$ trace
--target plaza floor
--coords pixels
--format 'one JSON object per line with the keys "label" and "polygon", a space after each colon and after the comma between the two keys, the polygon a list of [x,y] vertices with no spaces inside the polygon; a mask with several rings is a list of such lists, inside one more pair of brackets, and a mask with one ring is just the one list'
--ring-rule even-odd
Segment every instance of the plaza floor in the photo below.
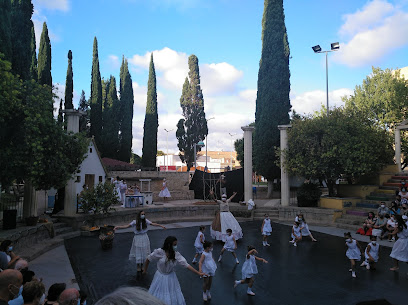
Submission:
{"label": "plaza floor", "polygon": [[[316,244],[307,239],[294,248],[289,242],[291,226],[273,223],[273,234],[269,239],[270,247],[262,247],[260,232],[261,221],[241,223],[245,237],[239,241],[237,252],[240,264],[236,265],[234,259],[229,253],[225,253],[222,263],[219,263],[213,282],[211,305],[230,304],[255,304],[259,305],[282,304],[288,305],[297,304],[332,304],[355,304],[359,302],[380,299],[385,299],[393,305],[407,304],[408,269],[406,264],[401,264],[399,272],[391,272],[392,261],[389,255],[392,248],[380,247],[380,260],[376,271],[370,271],[361,267],[357,267],[357,278],[352,278],[349,270],[349,262],[345,255],[344,238],[314,232],[314,236],[319,240]],[[80,288],[88,293],[90,304],[121,286],[140,286],[148,288],[156,271],[155,264],[151,264],[147,276],[136,275],[135,269],[127,260],[134,233],[126,232],[115,236],[113,249],[105,251],[101,249],[98,237],[79,237],[65,241],[65,246]],[[178,250],[190,262],[195,252],[193,244],[199,227],[185,228],[149,231],[152,250],[161,246],[166,236],[171,235],[178,237]],[[246,284],[233,289],[233,280],[241,278],[241,268],[245,258],[247,244],[257,246],[258,255],[268,260],[268,264],[258,263],[259,274],[255,278],[254,291],[257,295],[252,297],[246,294]],[[179,268],[177,274],[187,305],[203,304],[202,295],[202,280],[196,275],[185,269]],[[215,241],[213,255],[216,260],[223,244]],[[206,237],[210,239],[209,228],[207,226]],[[361,243],[364,248],[367,244]]]}

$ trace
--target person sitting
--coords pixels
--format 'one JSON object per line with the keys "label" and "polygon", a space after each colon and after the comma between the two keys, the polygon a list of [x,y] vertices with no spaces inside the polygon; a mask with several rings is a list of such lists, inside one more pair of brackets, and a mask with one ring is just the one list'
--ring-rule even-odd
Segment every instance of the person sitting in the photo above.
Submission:
{"label": "person sitting", "polygon": [[390,215],[388,220],[387,221],[386,228],[388,235],[388,241],[393,242],[391,241],[395,241],[395,236],[392,235],[392,234],[397,226],[397,222],[395,220],[395,215]]}
{"label": "person sitting", "polygon": [[381,240],[385,237],[384,236],[386,229],[387,220],[385,217],[386,214],[379,214],[379,216],[376,220],[375,224],[373,226],[372,235],[379,237]]}
{"label": "person sitting", "polygon": [[369,212],[368,215],[367,219],[364,221],[363,226],[363,227],[358,229],[356,233],[358,234],[370,236],[372,233],[372,229],[375,223],[376,219],[373,212]]}
{"label": "person sitting", "polygon": [[379,215],[385,216],[385,214],[389,214],[389,209],[390,208],[386,207],[385,202],[381,202],[381,204],[379,208],[377,210],[377,217],[381,216]]}
{"label": "person sitting", "polygon": [[402,204],[401,209],[401,215],[405,215],[408,216],[408,204],[404,204],[406,203]]}
{"label": "person sitting", "polygon": [[64,283],[56,283],[52,285],[51,285],[48,291],[48,293],[46,301],[44,304],[45,305],[57,305],[58,303],[58,299],[60,295],[66,288],[66,284]]}
{"label": "person sitting", "polygon": [[18,270],[19,271],[23,270],[24,269],[28,269],[28,263],[27,261],[23,259],[19,259],[16,263],[14,269]]}
{"label": "person sitting", "polygon": [[44,303],[45,297],[45,287],[43,283],[39,281],[34,280],[27,283],[23,286],[22,296],[24,300],[24,304],[27,305],[41,305]]}
{"label": "person sitting", "polygon": [[403,179],[400,184],[399,186],[399,190],[400,192],[403,191],[407,192],[408,190],[408,186],[406,182],[406,179]]}
{"label": "person sitting", "polygon": [[9,301],[15,298],[20,294],[23,280],[22,274],[19,271],[10,269],[0,272],[0,305],[8,305]]}
{"label": "person sitting", "polygon": [[59,295],[58,301],[59,305],[74,305],[78,304],[78,300],[80,300],[80,295],[78,290],[74,288],[70,288],[65,290]]}
{"label": "person sitting", "polygon": [[401,198],[401,201],[404,197],[404,199],[408,200],[408,193],[406,189],[402,189],[398,194]]}
{"label": "person sitting", "polygon": [[400,215],[400,207],[396,201],[392,201],[394,202],[391,202],[391,204],[389,208],[389,214],[392,215]]}

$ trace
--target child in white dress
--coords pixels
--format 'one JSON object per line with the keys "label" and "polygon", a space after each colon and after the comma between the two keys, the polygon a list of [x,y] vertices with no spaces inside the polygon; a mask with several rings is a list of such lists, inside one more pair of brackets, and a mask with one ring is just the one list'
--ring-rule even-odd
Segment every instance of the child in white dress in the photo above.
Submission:
{"label": "child in white dress", "polygon": [[234,289],[237,285],[247,283],[248,285],[247,294],[253,296],[255,295],[251,288],[252,288],[254,281],[254,275],[258,273],[257,265],[256,264],[256,260],[262,261],[264,263],[268,263],[265,259],[255,256],[255,254],[257,254],[256,248],[252,246],[248,246],[248,252],[246,257],[246,261],[244,263],[242,269],[242,280],[236,280],[234,284]]}
{"label": "child in white dress", "polygon": [[296,215],[295,221],[300,223],[301,231],[302,236],[309,236],[313,242],[315,242],[317,241],[313,236],[309,229],[308,224],[307,224],[305,219],[302,213],[300,213],[297,217]]}
{"label": "child in white dress", "polygon": [[237,245],[235,237],[232,235],[232,231],[231,229],[227,229],[226,231],[227,235],[226,238],[225,243],[222,249],[219,257],[218,262],[221,262],[222,258],[222,256],[225,250],[229,251],[234,257],[236,261],[236,264],[240,264],[239,263],[238,259],[235,253],[236,248],[237,250]]}
{"label": "child in white dress", "polygon": [[359,244],[356,240],[351,237],[351,234],[352,233],[348,232],[343,234],[346,239],[346,244],[347,248],[346,255],[348,259],[349,259],[351,264],[351,268],[348,270],[352,272],[352,277],[354,278],[356,277],[355,268],[355,263],[356,261],[360,261],[361,257],[361,248]]}
{"label": "child in white dress", "polygon": [[289,242],[292,243],[296,247],[298,242],[302,240],[302,236],[301,231],[300,224],[299,222],[295,222],[292,228],[292,231],[291,236],[292,240]]}
{"label": "child in white dress", "polygon": [[162,248],[155,249],[147,258],[144,267],[143,274],[146,274],[150,261],[157,261],[157,270],[155,274],[149,290],[149,293],[161,300],[168,305],[185,305],[186,303],[180,287],[179,282],[175,273],[175,267],[179,265],[188,269],[194,273],[195,273],[201,276],[207,275],[198,271],[188,264],[186,260],[177,250],[177,238],[169,235],[165,240]]}
{"label": "child in white dress", "polygon": [[137,265],[137,272],[141,271],[141,268],[148,255],[150,254],[150,242],[149,238],[147,234],[148,230],[148,225],[157,226],[166,229],[166,227],[162,225],[152,222],[145,218],[145,213],[142,209],[138,215],[136,220],[133,220],[130,224],[121,226],[116,226],[113,230],[121,229],[125,229],[133,226],[134,232],[134,236],[129,256],[129,260],[135,262]]}
{"label": "child in white dress", "polygon": [[210,291],[212,282],[212,279],[215,274],[217,267],[212,255],[212,243],[208,241],[205,241],[203,246],[204,250],[200,259],[199,264],[199,272],[207,274],[207,276],[203,276],[203,300],[206,301],[210,299],[211,299],[211,295]]}
{"label": "child in white dress", "polygon": [[268,214],[265,214],[264,217],[265,217],[262,224],[261,231],[263,238],[263,246],[270,246],[270,245],[267,241],[268,236],[270,236],[272,231],[271,222],[271,221]]}
{"label": "child in white dress", "polygon": [[379,246],[376,241],[377,241],[377,236],[371,234],[370,238],[370,242],[367,246],[364,253],[365,255],[365,260],[361,265],[361,267],[366,266],[366,269],[376,270],[375,266],[378,261],[379,257]]}
{"label": "child in white dress", "polygon": [[202,254],[204,249],[203,246],[205,239],[204,230],[205,232],[205,226],[201,225],[203,226],[200,226],[199,231],[195,240],[194,246],[196,250],[196,253],[193,259],[192,263],[195,264],[197,261],[198,256]]}
{"label": "child in white dress", "polygon": [[170,198],[171,196],[170,192],[169,191],[167,186],[167,182],[165,178],[163,180],[162,188],[159,194],[159,197],[162,197],[166,202],[166,198]]}

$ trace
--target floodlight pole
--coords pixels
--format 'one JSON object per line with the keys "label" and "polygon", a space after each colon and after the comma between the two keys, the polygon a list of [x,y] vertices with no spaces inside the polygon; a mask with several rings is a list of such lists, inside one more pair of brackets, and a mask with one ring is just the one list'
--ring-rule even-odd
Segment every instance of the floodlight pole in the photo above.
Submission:
{"label": "floodlight pole", "polygon": [[170,130],[164,129],[166,132],[166,155],[164,157],[164,163],[165,171],[168,171],[168,164],[167,166],[167,170],[166,167],[166,157],[168,154],[168,134],[169,132],[175,130],[173,129]]}
{"label": "floodlight pole", "polygon": [[206,147],[206,160],[205,171],[209,170],[208,169],[207,165],[208,155],[208,147],[207,143],[208,133],[208,121],[212,120],[213,119],[215,118],[213,117],[211,118],[210,118],[206,120],[207,122],[207,130],[206,141],[205,145]]}

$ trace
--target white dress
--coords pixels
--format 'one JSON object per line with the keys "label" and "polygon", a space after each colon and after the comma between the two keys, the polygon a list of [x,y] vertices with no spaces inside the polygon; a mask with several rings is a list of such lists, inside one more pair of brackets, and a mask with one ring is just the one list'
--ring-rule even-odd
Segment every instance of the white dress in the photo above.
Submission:
{"label": "white dress", "polygon": [[178,280],[175,271],[177,265],[187,268],[189,265],[184,257],[178,252],[176,252],[174,261],[168,260],[165,251],[160,248],[154,250],[147,258],[150,262],[157,261],[157,270],[154,276],[153,280],[149,289],[149,293],[154,296],[161,300],[168,305],[185,305],[186,303]]}
{"label": "white dress", "polygon": [[207,274],[210,276],[214,276],[217,268],[217,266],[213,258],[212,253],[213,252],[207,252],[205,251],[201,254],[204,255],[204,260],[202,264],[202,272]]}
{"label": "white dress", "polygon": [[203,253],[204,247],[203,249],[203,244],[200,239],[201,235],[202,237],[203,243],[205,240],[205,234],[204,236],[203,232],[199,231],[196,238],[194,245],[196,250],[196,253],[200,253],[199,254]]}
{"label": "white dress", "polygon": [[160,191],[159,196],[160,197],[171,197],[171,195],[167,187],[167,182],[163,182],[163,189]]}
{"label": "white dress", "polygon": [[[374,262],[377,262],[379,257],[379,244],[376,243],[375,245],[371,242],[367,245],[370,245],[370,249],[369,253],[374,260]],[[367,262],[369,261],[369,257],[367,253],[367,249],[366,247],[364,254],[365,252],[365,259]]]}
{"label": "white dress", "polygon": [[346,242],[348,248],[346,252],[346,256],[350,259],[358,260],[358,262],[361,258],[361,253],[357,245],[356,239],[355,241],[353,238],[351,242]]}
{"label": "white dress", "polygon": [[293,230],[294,234],[292,233],[291,232],[291,236],[293,239],[298,238],[302,235],[301,234],[300,226],[297,226],[293,225]]}
{"label": "white dress", "polygon": [[221,240],[225,242],[228,235],[226,231],[227,229],[231,229],[232,231],[232,236],[234,236],[235,240],[237,240],[243,237],[242,229],[239,224],[238,222],[233,215],[229,210],[228,200],[225,202],[219,202],[220,204],[220,213],[221,231],[222,232],[213,230],[211,225],[210,231],[212,239]]}
{"label": "white dress", "polygon": [[303,221],[303,219],[301,220],[300,221],[298,216],[296,216],[295,221],[300,223],[300,228],[302,228],[301,232],[302,236],[309,236],[311,234],[309,228],[308,229],[308,224]]}
{"label": "white dress", "polygon": [[399,239],[396,241],[392,249],[390,256],[391,257],[399,261],[406,262],[408,262],[408,228],[402,228],[404,229],[400,232],[398,234]]}
{"label": "white dress", "polygon": [[117,198],[120,202],[121,200],[120,184],[120,181],[116,180],[113,182],[116,193]]}
{"label": "white dress", "polygon": [[[129,260],[134,262],[138,264],[143,264],[147,258],[151,251],[150,250],[150,242],[149,238],[147,234],[148,230],[148,226],[146,229],[139,228],[142,230],[137,230],[136,225],[136,220],[133,220],[130,224],[134,229],[134,236],[132,245],[129,256]],[[146,225],[150,225],[152,222],[147,219],[146,220]]]}
{"label": "white dress", "polygon": [[263,228],[262,235],[267,236],[271,235],[272,229],[271,224],[271,220],[269,219],[264,219],[264,223]]}
{"label": "white dress", "polygon": [[223,247],[226,250],[230,252],[235,252],[235,245],[234,238],[231,234],[231,236],[227,235],[226,238],[225,243]]}
{"label": "white dress", "polygon": [[244,279],[248,278],[252,278],[254,275],[258,273],[255,257],[254,255],[250,255],[248,259],[247,257],[246,260],[243,265],[242,270],[242,278]]}

